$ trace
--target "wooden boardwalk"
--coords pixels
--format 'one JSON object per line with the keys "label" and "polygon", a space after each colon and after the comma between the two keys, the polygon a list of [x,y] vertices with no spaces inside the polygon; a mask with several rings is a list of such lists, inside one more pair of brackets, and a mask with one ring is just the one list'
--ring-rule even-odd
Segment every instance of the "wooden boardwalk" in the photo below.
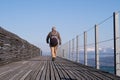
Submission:
{"label": "wooden boardwalk", "polygon": [[29,60],[16,62],[5,65],[4,66],[0,66],[0,80],[120,80],[120,77],[118,77],[114,75],[97,70],[80,64],[78,64],[74,62],[69,61],[58,57],[57,58],[54,62],[52,60],[51,62],[51,57],[45,56],[47,57],[43,56],[39,56],[41,57],[37,57]]}

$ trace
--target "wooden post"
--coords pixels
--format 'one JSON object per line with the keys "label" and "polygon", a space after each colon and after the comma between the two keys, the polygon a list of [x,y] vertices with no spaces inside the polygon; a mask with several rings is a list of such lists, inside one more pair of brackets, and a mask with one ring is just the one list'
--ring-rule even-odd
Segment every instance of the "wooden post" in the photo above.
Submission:
{"label": "wooden post", "polygon": [[114,32],[113,30],[114,34],[114,73],[119,76],[120,76],[120,57],[119,44],[119,14],[115,12],[113,14],[113,25],[114,29],[113,27]]}
{"label": "wooden post", "polygon": [[99,63],[99,53],[98,40],[98,27],[99,26],[95,25],[95,65],[96,69],[99,69],[100,64]]}
{"label": "wooden post", "polygon": [[87,34],[88,33],[84,32],[84,64],[87,65]]}

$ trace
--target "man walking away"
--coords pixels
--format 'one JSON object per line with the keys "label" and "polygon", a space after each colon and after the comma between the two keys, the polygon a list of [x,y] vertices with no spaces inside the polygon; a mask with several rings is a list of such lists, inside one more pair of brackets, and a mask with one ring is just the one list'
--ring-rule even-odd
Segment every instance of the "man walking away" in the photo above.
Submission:
{"label": "man walking away", "polygon": [[55,60],[57,52],[58,45],[61,45],[61,38],[59,33],[56,29],[56,27],[52,27],[52,32],[51,30],[47,36],[46,41],[49,45],[51,50],[52,60],[53,62]]}

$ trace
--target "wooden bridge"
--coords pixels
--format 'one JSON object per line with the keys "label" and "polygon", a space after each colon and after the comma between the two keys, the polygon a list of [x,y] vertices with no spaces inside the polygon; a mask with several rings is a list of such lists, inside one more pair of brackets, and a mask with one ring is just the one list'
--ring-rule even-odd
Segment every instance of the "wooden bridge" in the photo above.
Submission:
{"label": "wooden bridge", "polygon": [[51,61],[51,57],[49,56],[40,56],[27,60],[16,62],[11,63],[3,66],[0,66],[0,80],[120,80],[120,77],[119,77],[115,75],[98,70],[87,66],[70,61],[62,58],[58,57],[57,58],[55,61]]}

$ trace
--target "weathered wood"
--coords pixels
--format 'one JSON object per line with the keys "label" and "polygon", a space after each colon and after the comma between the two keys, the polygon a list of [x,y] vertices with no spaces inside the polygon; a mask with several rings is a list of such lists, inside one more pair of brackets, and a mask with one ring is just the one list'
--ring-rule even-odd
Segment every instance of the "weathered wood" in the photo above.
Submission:
{"label": "weathered wood", "polygon": [[54,61],[55,62],[51,61],[51,57],[47,56],[39,56],[41,57],[37,57],[26,61],[21,61],[12,63],[7,65],[1,66],[0,67],[0,80],[120,80],[120,77],[119,77],[115,75],[98,70],[87,66],[85,66],[81,64],[76,63],[62,58],[56,57],[58,58]]}
{"label": "weathered wood", "polygon": [[58,80],[60,80],[60,77],[57,70],[55,66],[55,63],[54,62],[52,63],[55,75],[55,79]]}
{"label": "weathered wood", "polygon": [[47,65],[46,68],[47,66],[46,73],[46,80],[49,80],[50,78],[50,61],[47,61]]}

